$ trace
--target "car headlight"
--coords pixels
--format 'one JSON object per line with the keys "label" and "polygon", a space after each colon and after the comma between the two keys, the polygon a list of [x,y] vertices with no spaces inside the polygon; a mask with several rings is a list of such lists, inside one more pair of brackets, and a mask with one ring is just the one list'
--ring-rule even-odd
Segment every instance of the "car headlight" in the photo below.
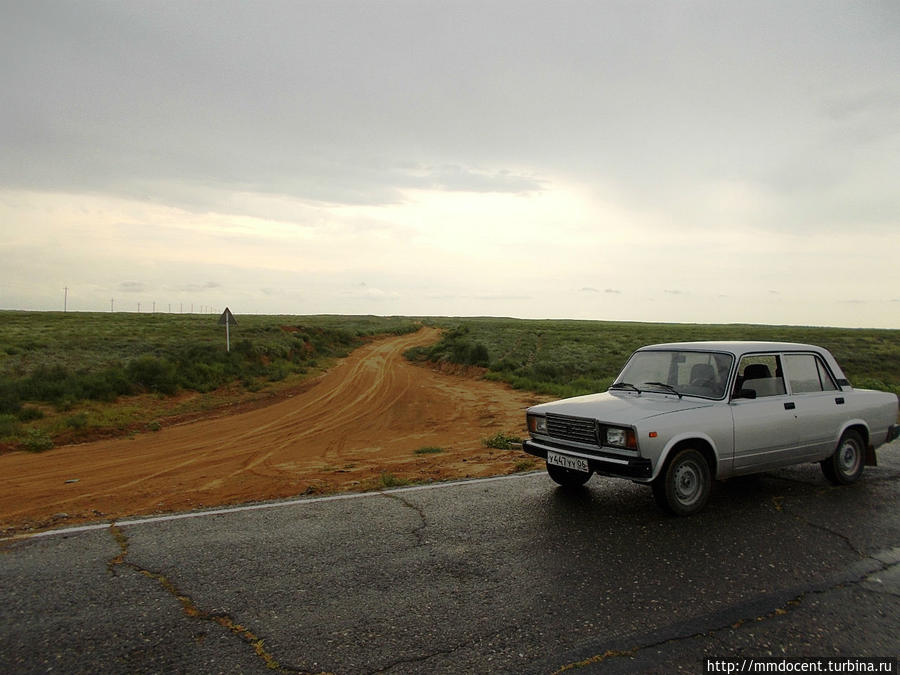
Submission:
{"label": "car headlight", "polygon": [[606,427],[604,435],[605,436],[603,445],[634,450],[637,449],[636,439],[634,431],[628,428]]}
{"label": "car headlight", "polygon": [[547,432],[547,426],[546,417],[535,415],[527,415],[528,428],[531,433],[546,434]]}

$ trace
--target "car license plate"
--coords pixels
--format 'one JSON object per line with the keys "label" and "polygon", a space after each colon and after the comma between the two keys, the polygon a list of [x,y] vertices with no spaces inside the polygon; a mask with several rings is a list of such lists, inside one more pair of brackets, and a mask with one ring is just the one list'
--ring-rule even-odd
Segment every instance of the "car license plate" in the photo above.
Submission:
{"label": "car license plate", "polygon": [[573,470],[588,473],[589,471],[588,460],[548,451],[547,456],[547,463]]}

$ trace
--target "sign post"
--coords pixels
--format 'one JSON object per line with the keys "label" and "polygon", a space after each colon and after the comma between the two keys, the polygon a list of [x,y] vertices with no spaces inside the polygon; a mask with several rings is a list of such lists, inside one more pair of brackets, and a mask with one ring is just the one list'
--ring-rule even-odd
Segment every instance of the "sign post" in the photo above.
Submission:
{"label": "sign post", "polygon": [[226,308],[218,320],[219,325],[224,325],[226,328],[226,351],[230,353],[230,325],[237,325],[237,322],[234,316],[231,312],[229,308]]}

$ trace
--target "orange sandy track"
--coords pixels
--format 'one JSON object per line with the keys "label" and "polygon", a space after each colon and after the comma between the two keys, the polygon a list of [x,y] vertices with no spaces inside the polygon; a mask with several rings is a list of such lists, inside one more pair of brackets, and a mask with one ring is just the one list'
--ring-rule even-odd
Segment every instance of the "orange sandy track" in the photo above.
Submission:
{"label": "orange sandy track", "polygon": [[[384,472],[405,480],[420,481],[510,473],[525,456],[521,452],[484,449],[481,440],[498,432],[525,435],[523,409],[536,402],[535,397],[500,384],[442,372],[408,363],[401,354],[408,348],[432,343],[439,337],[436,329],[424,328],[415,334],[378,340],[354,351],[305,391],[260,409],[170,427],[128,439],[107,440],[57,448],[42,454],[18,452],[0,456],[0,531],[8,533],[76,522],[239,503],[315,493],[379,488]],[[442,453],[418,455],[413,451],[426,446],[442,447]]]}

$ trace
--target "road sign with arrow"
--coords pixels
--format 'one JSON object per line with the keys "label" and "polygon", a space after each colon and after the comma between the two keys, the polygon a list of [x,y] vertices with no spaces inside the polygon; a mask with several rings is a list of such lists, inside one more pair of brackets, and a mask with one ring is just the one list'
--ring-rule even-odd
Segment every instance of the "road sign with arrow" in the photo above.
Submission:
{"label": "road sign with arrow", "polygon": [[226,326],[226,350],[230,353],[230,326],[236,326],[237,322],[230,309],[226,307],[226,308],[218,320],[218,324]]}

